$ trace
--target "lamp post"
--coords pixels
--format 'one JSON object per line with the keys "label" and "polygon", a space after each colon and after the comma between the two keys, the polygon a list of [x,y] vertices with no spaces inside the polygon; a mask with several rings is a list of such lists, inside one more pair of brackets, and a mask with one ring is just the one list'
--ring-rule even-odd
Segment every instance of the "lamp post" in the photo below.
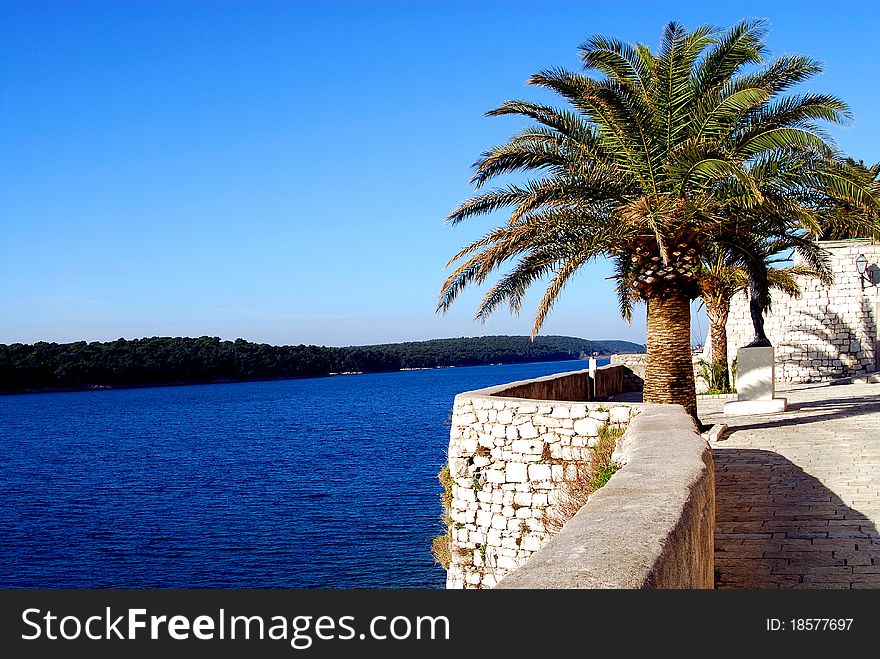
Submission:
{"label": "lamp post", "polygon": [[860,276],[861,285],[864,290],[865,274],[867,269],[868,261],[864,254],[860,254],[856,259],[856,264],[857,270]]}
{"label": "lamp post", "polygon": [[[857,270],[860,276],[861,287],[864,292],[866,280],[871,285],[877,287],[877,294],[880,294],[880,277],[878,277],[879,270],[875,264],[868,268],[868,259],[861,253],[856,259],[856,264]],[[874,352],[874,366],[875,370],[880,368],[880,336],[877,332],[876,320],[880,315],[880,303],[875,299],[874,317],[875,321]]]}

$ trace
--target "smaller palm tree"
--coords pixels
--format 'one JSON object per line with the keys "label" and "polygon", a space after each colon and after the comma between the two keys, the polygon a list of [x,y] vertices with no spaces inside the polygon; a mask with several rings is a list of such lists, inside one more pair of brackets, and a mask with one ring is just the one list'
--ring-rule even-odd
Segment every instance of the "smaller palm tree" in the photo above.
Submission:
{"label": "smaller palm tree", "polygon": [[[741,244],[734,248],[728,245],[716,245],[705,254],[699,279],[700,293],[709,321],[711,353],[709,368],[710,389],[729,392],[732,385],[728,363],[728,352],[726,328],[731,302],[735,295],[747,290],[759,316],[771,308],[771,291],[775,290],[796,298],[801,294],[798,277],[814,277],[826,282],[831,282],[831,271],[824,251],[815,243],[793,235],[782,238],[768,239],[753,245]],[[801,263],[781,268],[775,265],[787,261],[779,255],[793,251],[799,254]],[[762,322],[756,324],[756,335],[754,343],[762,343],[765,339]]]}

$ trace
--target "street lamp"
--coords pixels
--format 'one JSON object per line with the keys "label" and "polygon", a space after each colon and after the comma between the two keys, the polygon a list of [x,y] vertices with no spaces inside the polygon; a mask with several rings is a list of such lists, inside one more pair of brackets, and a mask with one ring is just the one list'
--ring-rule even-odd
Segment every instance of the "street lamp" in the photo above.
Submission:
{"label": "street lamp", "polygon": [[[861,279],[862,288],[864,288],[865,281],[866,282],[871,285],[876,285],[874,276],[874,272],[868,270],[868,260],[864,254],[860,254],[856,259],[856,267]],[[872,269],[876,267],[872,265]]]}

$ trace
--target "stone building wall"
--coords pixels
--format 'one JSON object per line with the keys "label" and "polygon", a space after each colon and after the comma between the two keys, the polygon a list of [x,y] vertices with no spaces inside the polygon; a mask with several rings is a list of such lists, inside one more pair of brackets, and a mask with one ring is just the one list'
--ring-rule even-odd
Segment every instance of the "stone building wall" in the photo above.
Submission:
{"label": "stone building wall", "polygon": [[590,447],[596,444],[602,426],[626,427],[638,405],[603,402],[578,402],[499,397],[510,385],[459,394],[454,402],[448,458],[452,484],[450,510],[450,563],[447,574],[447,588],[491,588],[506,574],[515,569],[551,538],[544,522],[552,517],[566,478],[571,478],[574,461],[590,460]]}
{"label": "stone building wall", "polygon": [[[877,337],[878,305],[878,286],[872,282],[880,282],[880,245],[861,240],[821,242],[829,252],[835,283],[826,285],[813,278],[799,278],[802,296],[799,300],[774,291],[772,309],[765,317],[765,332],[776,350],[776,379],[780,382],[809,382],[874,371],[878,366]],[[727,326],[729,360],[735,359],[738,347],[748,344],[754,337],[747,296],[743,293],[733,299]],[[860,254],[867,257],[869,282],[863,281],[857,272],[856,259]]]}

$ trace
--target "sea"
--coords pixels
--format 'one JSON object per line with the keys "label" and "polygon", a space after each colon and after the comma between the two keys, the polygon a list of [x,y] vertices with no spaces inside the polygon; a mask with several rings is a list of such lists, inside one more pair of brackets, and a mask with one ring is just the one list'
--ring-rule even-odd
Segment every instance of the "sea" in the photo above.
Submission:
{"label": "sea", "polygon": [[585,361],[572,361],[448,368],[290,380],[0,396],[0,588],[443,588],[446,574],[429,553],[432,538],[442,532],[438,472],[445,461],[453,399],[458,392],[586,367]]}

